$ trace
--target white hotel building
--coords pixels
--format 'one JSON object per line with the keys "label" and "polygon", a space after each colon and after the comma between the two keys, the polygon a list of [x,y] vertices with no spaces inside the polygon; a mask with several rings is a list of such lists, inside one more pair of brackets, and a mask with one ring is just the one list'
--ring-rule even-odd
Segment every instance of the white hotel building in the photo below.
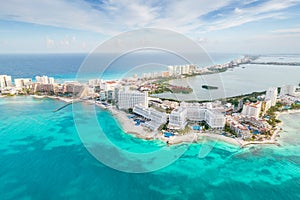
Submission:
{"label": "white hotel building", "polygon": [[262,103],[258,101],[259,102],[253,103],[247,103],[243,105],[242,115],[243,114],[245,116],[259,118],[260,110],[261,112],[261,107]]}
{"label": "white hotel building", "polygon": [[196,65],[190,64],[185,64],[187,65],[182,65],[168,66],[168,71],[170,76],[174,76],[179,75],[188,74],[194,72],[196,69]]}
{"label": "white hotel building", "polygon": [[32,79],[30,78],[16,78],[18,79],[14,79],[14,82],[16,89],[21,89],[25,87],[30,85],[31,83],[32,85]]}
{"label": "white hotel building", "polygon": [[5,75],[0,75],[0,89],[5,89],[9,87],[12,87],[12,80],[11,76]]}
{"label": "white hotel building", "polygon": [[118,91],[117,94],[117,99],[116,97],[117,103],[116,101],[118,109],[125,109],[134,108],[135,105],[139,105],[139,104],[145,107],[148,107],[148,92],[129,91]]}
{"label": "white hotel building", "polygon": [[205,113],[205,121],[211,128],[216,129],[223,129],[225,125],[226,121],[224,114],[215,109],[207,109]]}
{"label": "white hotel building", "polygon": [[295,97],[300,97],[300,87],[299,87],[292,85],[286,85],[281,87],[280,96],[289,95]]}
{"label": "white hotel building", "polygon": [[184,129],[187,124],[187,109],[182,107],[179,107],[174,110],[173,110],[169,116],[169,123],[168,128],[173,129],[179,130],[180,129]]}
{"label": "white hotel building", "polygon": [[271,106],[275,106],[277,101],[278,91],[279,90],[275,87],[271,87],[273,88],[269,88],[266,92],[265,100],[270,100],[271,102]]}
{"label": "white hotel building", "polygon": [[197,103],[181,103],[180,107],[170,113],[169,128],[176,129],[184,129],[187,123],[187,120],[197,122],[205,121],[211,128],[216,129],[223,129],[226,121],[223,113],[216,109],[208,108]]}
{"label": "white hotel building", "polygon": [[162,112],[160,112],[152,108],[148,108],[140,105],[135,105],[133,109],[133,112],[151,121],[149,121],[145,123],[145,126],[148,127],[153,130],[157,130],[161,125],[167,123],[167,117],[166,113]]}
{"label": "white hotel building", "polygon": [[46,84],[54,84],[54,78],[53,77],[49,77],[44,75],[42,76],[36,76],[35,78],[37,83]]}

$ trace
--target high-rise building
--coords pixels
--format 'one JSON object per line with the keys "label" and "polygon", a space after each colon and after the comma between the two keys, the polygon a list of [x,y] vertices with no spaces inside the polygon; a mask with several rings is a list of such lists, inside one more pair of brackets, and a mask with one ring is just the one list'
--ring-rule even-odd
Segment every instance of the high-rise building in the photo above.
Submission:
{"label": "high-rise building", "polygon": [[42,76],[36,76],[36,78],[35,76],[36,80],[37,83],[46,84],[54,84],[54,78],[53,77],[49,77],[44,75]]}
{"label": "high-rise building", "polygon": [[295,86],[291,85],[284,85],[286,86],[282,86],[280,92],[280,96],[288,95],[296,97],[299,97],[300,95],[300,87]]}
{"label": "high-rise building", "polygon": [[243,105],[242,115],[252,117],[259,118],[259,116],[261,109],[261,102],[257,101],[259,102],[254,103],[250,103],[250,102]]}
{"label": "high-rise building", "polygon": [[18,79],[14,79],[14,83],[16,88],[19,89],[21,89],[31,84],[32,84],[32,79],[30,78],[16,78]]}
{"label": "high-rise building", "polygon": [[226,122],[224,114],[215,109],[207,109],[205,113],[205,121],[211,128],[216,129],[223,129],[225,125],[225,121]]}
{"label": "high-rise building", "polygon": [[152,108],[148,108],[140,105],[135,105],[133,109],[133,112],[149,120],[149,121],[146,122],[145,125],[146,126],[153,130],[157,130],[161,125],[166,123],[167,121],[167,117],[166,113],[158,111]]}
{"label": "high-rise building", "polygon": [[276,104],[277,99],[278,91],[276,87],[271,87],[273,88],[269,88],[266,92],[265,100],[270,100],[271,102],[271,106],[275,106]]}
{"label": "high-rise building", "polygon": [[120,109],[126,109],[133,108],[134,106],[139,104],[145,107],[148,107],[148,92],[129,91],[118,91],[118,93],[116,96],[117,103],[117,107]]}
{"label": "high-rise building", "polygon": [[187,110],[187,114],[186,116],[187,120],[198,122],[204,121],[208,125],[212,128],[217,129],[223,129],[225,125],[225,117],[223,113],[216,109],[213,109],[212,106],[207,107],[207,105],[201,105],[198,103],[186,103],[184,102],[179,105]]}
{"label": "high-rise building", "polygon": [[265,112],[271,108],[272,104],[271,100],[270,99],[266,99],[262,102],[262,106],[261,109],[264,113]]}
{"label": "high-rise building", "polygon": [[198,103],[189,103],[183,102],[179,105],[182,107],[186,108],[187,110],[187,119],[191,121],[205,121],[205,117],[206,107],[202,106]]}
{"label": "high-rise building", "polygon": [[11,76],[5,75],[0,75],[0,89],[6,89],[4,88],[12,87],[12,80]]}
{"label": "high-rise building", "polygon": [[170,113],[169,118],[169,123],[168,127],[171,129],[184,129],[187,124],[187,109],[182,107],[178,107]]}

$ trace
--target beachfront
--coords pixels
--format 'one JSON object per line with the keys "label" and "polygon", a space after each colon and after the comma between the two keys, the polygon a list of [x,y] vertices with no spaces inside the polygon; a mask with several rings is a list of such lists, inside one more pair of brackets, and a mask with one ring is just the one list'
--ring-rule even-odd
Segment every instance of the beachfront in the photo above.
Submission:
{"label": "beachfront", "polygon": [[[129,118],[128,119],[128,114],[113,107],[109,107],[109,110],[112,114],[118,121],[121,127],[125,133],[130,134],[138,138],[149,140],[160,140],[164,142],[169,145],[174,145],[184,143],[191,143],[198,142],[202,141],[207,138],[217,141],[220,141],[236,145],[242,148],[251,145],[259,145],[268,144],[279,145],[276,138],[280,136],[281,131],[280,127],[284,123],[278,123],[272,136],[270,140],[256,141],[246,141],[240,138],[233,138],[229,137],[219,134],[215,133],[215,131],[210,131],[200,132],[190,131],[189,133],[182,135],[174,135],[171,137],[167,137],[161,132],[155,131],[157,132],[152,132],[148,129],[144,127],[140,126],[136,126],[134,122]],[[290,114],[300,113],[300,110],[287,110],[289,111],[277,112],[277,118],[281,115]]]}

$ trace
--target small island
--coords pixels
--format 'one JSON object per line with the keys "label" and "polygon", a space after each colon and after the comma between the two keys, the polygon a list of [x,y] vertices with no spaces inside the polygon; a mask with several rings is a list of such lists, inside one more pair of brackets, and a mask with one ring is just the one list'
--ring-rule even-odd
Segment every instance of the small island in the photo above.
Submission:
{"label": "small island", "polygon": [[215,86],[203,85],[202,84],[202,88],[204,89],[211,90],[215,90],[219,88]]}

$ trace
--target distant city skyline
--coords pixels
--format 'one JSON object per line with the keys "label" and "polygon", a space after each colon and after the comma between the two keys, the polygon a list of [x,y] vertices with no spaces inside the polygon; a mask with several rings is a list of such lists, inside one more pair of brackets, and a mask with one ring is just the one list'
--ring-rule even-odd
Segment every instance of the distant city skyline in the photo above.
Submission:
{"label": "distant city skyline", "polygon": [[22,1],[13,0],[1,2],[0,13],[0,53],[88,53],[104,41],[123,32],[143,28],[160,28],[172,30],[183,34],[199,43],[205,49],[209,52],[266,54],[279,53],[300,53],[300,27],[300,0],[244,0],[240,1],[234,0],[211,1],[207,0],[167,1],[136,1],[122,0],[118,1],[84,0],[67,1],[61,0],[44,1],[34,0]]}

